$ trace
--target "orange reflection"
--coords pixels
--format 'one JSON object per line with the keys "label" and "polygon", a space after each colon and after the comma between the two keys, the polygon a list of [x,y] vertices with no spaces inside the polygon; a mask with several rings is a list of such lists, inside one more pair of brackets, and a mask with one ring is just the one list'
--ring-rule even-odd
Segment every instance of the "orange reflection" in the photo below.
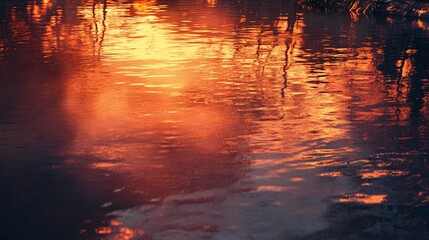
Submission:
{"label": "orange reflection", "polygon": [[362,178],[379,178],[387,176],[402,176],[407,174],[407,172],[401,171],[397,171],[379,170],[373,170],[375,171],[367,172],[363,172],[360,174]]}
{"label": "orange reflection", "polygon": [[256,190],[257,191],[263,191],[278,192],[282,192],[287,191],[291,189],[290,187],[278,186],[273,186],[269,185],[271,186],[258,186]]}
{"label": "orange reflection", "polygon": [[320,176],[329,177],[339,177],[343,175],[341,172],[324,172],[326,173],[321,173]]}
{"label": "orange reflection", "polygon": [[112,220],[109,226],[97,228],[96,233],[100,235],[109,235],[108,238],[109,239],[122,240],[126,240],[139,238],[145,235],[145,231],[138,229],[133,229],[129,227],[123,226],[122,227],[123,223],[115,220]]}
{"label": "orange reflection", "polygon": [[[197,7],[191,5],[185,12],[180,4],[158,5],[156,1],[134,1],[115,4],[104,2],[89,2],[76,8],[79,18],[75,19],[59,10],[53,12],[51,0],[29,5],[25,10],[33,21],[41,24],[40,51],[45,61],[55,61],[57,57],[66,59],[61,67],[74,69],[64,82],[54,87],[63,90],[59,101],[73,128],[72,141],[61,154],[69,159],[65,163],[73,172],[77,182],[85,182],[95,172],[104,177],[100,182],[113,199],[98,205],[105,209],[136,199],[138,203],[163,204],[165,199],[171,196],[213,189],[227,189],[235,184],[248,184],[236,191],[246,191],[256,194],[272,192],[281,197],[297,195],[296,201],[310,196],[325,199],[332,193],[330,188],[319,188],[319,180],[345,182],[348,175],[359,176],[364,180],[406,175],[406,171],[368,170],[367,166],[374,162],[361,159],[353,153],[361,150],[365,155],[374,150],[353,138],[369,142],[380,136],[377,124],[365,124],[381,118],[395,116],[401,127],[406,125],[412,110],[408,105],[412,76],[416,68],[414,56],[419,52],[407,45],[399,55],[403,58],[393,60],[395,84],[386,84],[393,76],[383,76],[377,68],[385,43],[380,40],[375,47],[362,44],[356,31],[357,16],[352,16],[351,31],[340,36],[347,44],[337,42],[325,36],[310,36],[311,21],[303,21],[303,14],[295,11],[279,14],[269,21],[266,17],[257,18],[245,8],[237,17],[234,8],[221,8],[222,3],[210,0]],[[147,232],[133,228],[124,221],[111,221],[109,226],[96,229],[96,234],[113,236],[118,239],[138,238]],[[33,37],[29,21],[13,10],[10,13],[13,24],[12,37],[29,42]],[[339,202],[355,202],[365,204],[379,204],[387,199],[387,195],[371,195],[357,193],[340,199]],[[316,216],[321,216],[326,210],[319,206],[307,210]],[[94,188],[85,184],[77,184],[92,196]],[[340,186],[338,192],[350,192],[350,186]],[[365,171],[344,167],[349,165],[360,165]],[[386,98],[393,99],[386,107],[380,105]],[[216,226],[205,224],[201,227],[212,231]],[[68,167],[53,165],[52,171]],[[371,187],[373,183],[364,183],[360,186]],[[279,206],[284,201],[272,201]],[[416,131],[426,132],[424,126]],[[381,169],[389,165],[377,164]],[[334,170],[340,166],[345,168],[340,171]]]}
{"label": "orange reflection", "polygon": [[111,236],[109,236],[110,239],[121,240],[125,240],[134,239],[138,237],[140,237],[146,233],[142,230],[136,229],[136,230],[126,227],[121,227],[118,234]]}
{"label": "orange reflection", "polygon": [[[340,146],[324,147],[317,145],[307,147],[294,145],[298,141],[309,141],[322,138],[326,141],[349,138],[349,92],[364,82],[377,85],[370,73],[378,71],[368,59],[374,58],[373,48],[339,49],[335,55],[324,53],[316,54],[308,52],[302,35],[306,26],[301,19],[291,26],[290,18],[280,17],[275,26],[284,33],[278,35],[268,34],[275,30],[263,25],[245,25],[247,20],[234,23],[229,17],[210,19],[203,10],[200,18],[171,14],[166,17],[167,6],[158,6],[152,1],[136,1],[128,5],[109,5],[108,17],[104,23],[94,14],[92,5],[83,7],[80,12],[88,22],[94,21],[103,27],[104,40],[100,53],[103,57],[99,68],[85,76],[76,76],[69,79],[64,106],[78,125],[75,143],[71,150],[71,154],[93,156],[98,161],[90,167],[130,174],[138,178],[154,179],[160,176],[166,177],[178,168],[179,162],[166,161],[174,156],[186,162],[200,162],[198,155],[218,159],[228,158],[228,154],[246,155],[250,147],[255,154],[267,152],[288,152],[297,153],[292,157],[254,162],[254,166],[272,168],[267,174],[271,176],[280,176],[294,169],[307,170],[336,164],[335,155]],[[383,97],[382,90],[373,90],[373,97],[361,99],[360,104],[369,105],[376,103]],[[316,64],[296,64],[311,59],[315,56],[321,59],[333,57],[338,61],[327,61]],[[367,120],[379,115],[378,112],[360,112],[356,119]],[[130,10],[146,13],[138,17],[124,17]],[[216,171],[204,162],[196,168],[209,172]],[[351,71],[359,72],[361,79],[352,79],[347,75]],[[241,137],[248,131],[254,131],[251,135],[245,136],[243,142],[231,140]],[[352,153],[355,148],[342,146],[340,151]],[[222,31],[211,31],[213,26],[222,26]],[[141,176],[140,171],[146,172],[145,177]],[[90,32],[97,38],[97,32]]]}
{"label": "orange reflection", "polygon": [[217,3],[217,0],[207,0],[208,5],[212,7],[215,7]]}
{"label": "orange reflection", "polygon": [[[218,184],[228,184],[236,180],[241,174],[241,162],[234,163],[239,155],[246,155],[247,147],[242,142],[232,141],[245,130],[240,127],[240,118],[234,107],[211,104],[211,94],[196,90],[205,74],[194,70],[206,60],[204,53],[216,53],[216,43],[212,49],[207,48],[207,41],[214,41],[220,43],[221,39],[201,38],[201,43],[187,43],[194,35],[174,32],[176,18],[166,22],[160,16],[164,8],[146,5],[148,14],[137,18],[125,18],[120,15],[129,10],[129,5],[109,6],[108,11],[109,17],[105,22],[104,45],[100,52],[103,57],[98,68],[88,75],[76,75],[69,79],[64,107],[77,125],[76,140],[69,153],[79,160],[89,155],[90,162],[81,161],[75,165],[83,164],[95,169],[111,171],[122,176],[117,184],[125,186],[136,186],[132,190],[146,194],[154,198],[164,197],[176,191],[188,191],[188,188],[209,188]],[[93,19],[92,6],[87,6],[80,11],[88,21]],[[220,166],[230,165],[230,170],[224,171]],[[224,51],[229,52],[233,48],[231,43]]]}
{"label": "orange reflection", "polygon": [[295,182],[299,182],[304,181],[304,178],[298,177],[294,177],[296,178],[291,178],[290,181]]}
{"label": "orange reflection", "polygon": [[360,194],[356,194],[349,196],[348,197],[339,199],[339,202],[355,202],[365,204],[380,204],[387,200],[386,199],[387,195],[372,195],[362,194],[358,193]]}
{"label": "orange reflection", "polygon": [[101,228],[97,228],[96,231],[97,234],[104,235],[110,234],[112,233],[112,229],[109,227],[99,227]]}
{"label": "orange reflection", "polygon": [[131,3],[132,11],[138,13],[143,13],[147,10],[151,8],[150,7],[154,5],[155,1],[153,0],[136,0],[138,1],[133,1],[132,5]]}

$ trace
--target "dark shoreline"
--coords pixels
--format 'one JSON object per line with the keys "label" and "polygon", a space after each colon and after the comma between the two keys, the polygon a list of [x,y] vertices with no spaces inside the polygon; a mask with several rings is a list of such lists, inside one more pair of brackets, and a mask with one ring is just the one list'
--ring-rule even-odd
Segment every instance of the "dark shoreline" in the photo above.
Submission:
{"label": "dark shoreline", "polygon": [[302,7],[306,8],[327,10],[344,11],[360,14],[369,15],[381,15],[391,17],[398,17],[414,19],[429,20],[429,3],[427,3],[416,1],[394,0],[382,0],[378,1],[370,0],[336,0],[332,1],[328,0],[302,0],[298,2]]}

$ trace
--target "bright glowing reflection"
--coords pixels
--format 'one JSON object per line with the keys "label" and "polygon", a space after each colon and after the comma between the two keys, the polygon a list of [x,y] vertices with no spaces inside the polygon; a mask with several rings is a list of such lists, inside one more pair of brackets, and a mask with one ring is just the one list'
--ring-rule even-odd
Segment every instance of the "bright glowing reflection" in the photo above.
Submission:
{"label": "bright glowing reflection", "polygon": [[[27,4],[4,13],[8,39],[0,39],[0,67],[7,70],[5,81],[14,92],[0,95],[5,107],[5,124],[1,123],[6,158],[21,159],[18,149],[29,156],[43,151],[42,159],[59,158],[47,168],[56,173],[62,171],[78,193],[78,200],[92,202],[87,206],[97,219],[84,219],[80,233],[89,239],[92,235],[114,239],[173,239],[179,235],[184,237],[247,239],[282,238],[285,232],[293,238],[299,235],[315,234],[344,223],[331,223],[328,214],[343,216],[337,207],[363,205],[425,205],[428,200],[424,174],[427,144],[428,103],[426,65],[418,65],[425,54],[423,47],[412,41],[420,35],[399,33],[389,38],[386,28],[353,15],[333,21],[322,15],[301,12],[293,2],[265,3],[263,7],[240,1],[177,1],[166,4],[152,0],[75,2],[63,5],[55,1],[44,0]],[[418,20],[415,24],[423,33],[428,26]],[[406,186],[419,182],[419,189],[411,191]],[[30,141],[41,142],[39,148],[28,147]],[[406,35],[411,37],[400,41],[404,46],[394,41]],[[19,144],[20,133],[26,144]],[[23,65],[26,71],[23,75],[19,70]],[[395,20],[391,19],[384,24],[394,24]],[[17,102],[7,106],[9,99]]]}
{"label": "bright glowing reflection", "polygon": [[386,196],[388,195],[375,195],[359,194],[355,194],[339,200],[339,201],[344,203],[345,202],[355,202],[365,204],[380,204],[386,201]]}
{"label": "bright glowing reflection", "polygon": [[[108,18],[96,17],[96,26],[103,26],[103,44],[100,48],[100,65],[89,78],[75,77],[68,80],[65,107],[78,126],[75,143],[70,152],[74,157],[91,156],[98,160],[90,165],[94,168],[108,170],[120,175],[121,186],[134,186],[136,192],[148,193],[156,203],[173,193],[188,191],[190,181],[198,181],[196,189],[226,186],[236,181],[243,170],[241,164],[231,164],[233,174],[220,171],[229,161],[253,154],[251,171],[247,174],[258,186],[249,186],[250,192],[286,194],[293,192],[303,198],[310,192],[323,199],[329,196],[329,191],[318,190],[314,185],[320,177],[329,177],[338,183],[335,191],[346,192],[351,190],[344,182],[348,172],[331,171],[320,172],[320,168],[338,166],[339,158],[354,154],[356,147],[352,144],[350,132],[353,125],[350,118],[350,108],[355,107],[352,99],[359,98],[358,106],[371,106],[381,101],[385,95],[374,76],[379,73],[375,65],[366,59],[376,59],[377,51],[370,47],[339,48],[332,52],[309,52],[303,34],[307,25],[299,18],[292,26],[289,17],[279,17],[276,27],[280,34],[271,34],[274,30],[262,25],[239,26],[248,20],[240,17],[239,24],[221,14],[215,19],[209,19],[207,13],[203,11],[194,17],[171,14],[168,5],[158,5],[154,2],[134,2],[129,5],[109,5]],[[378,204],[386,201],[386,195],[369,195],[358,193],[340,199],[339,202],[355,202],[365,204]],[[370,121],[380,117],[382,111],[355,111],[352,121]],[[115,234],[134,236],[136,227],[130,219],[124,218],[125,225],[114,229]],[[373,88],[371,97],[363,98],[352,93],[364,83]],[[396,172],[360,172],[361,179],[386,177]],[[401,76],[406,77],[413,72],[412,62],[408,59],[399,63],[402,68]],[[95,13],[90,5],[80,10],[84,18],[91,22]],[[300,64],[316,58],[333,59],[315,64]],[[323,208],[311,208],[312,215],[323,216]],[[89,86],[91,93],[83,91],[82,85]],[[283,179],[290,179],[290,186],[284,185]],[[139,182],[153,183],[137,187]],[[362,164],[366,161],[357,160],[352,164]],[[216,2],[208,2],[209,7],[216,6]],[[221,178],[227,185],[218,185]],[[304,146],[296,142],[307,142]],[[359,77],[351,77],[350,72]]]}

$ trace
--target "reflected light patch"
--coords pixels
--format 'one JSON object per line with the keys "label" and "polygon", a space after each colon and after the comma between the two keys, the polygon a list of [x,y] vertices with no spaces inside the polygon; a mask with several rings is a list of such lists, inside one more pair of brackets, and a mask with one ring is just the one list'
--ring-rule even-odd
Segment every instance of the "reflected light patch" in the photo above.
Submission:
{"label": "reflected light patch", "polygon": [[386,200],[387,196],[388,195],[369,195],[365,194],[357,193],[358,194],[350,195],[347,197],[339,199],[339,202],[347,203],[350,202],[354,202],[364,204],[380,204],[384,202]]}
{"label": "reflected light patch", "polygon": [[149,9],[150,9],[150,7],[154,5],[155,1],[149,0],[134,0],[132,4],[132,10],[136,11],[134,12],[142,13]]}
{"label": "reflected light patch", "polygon": [[98,228],[95,230],[97,234],[101,235],[105,235],[110,234],[112,233],[112,229],[109,227],[102,227]]}
{"label": "reflected light patch", "polygon": [[98,163],[94,163],[90,165],[94,168],[101,169],[113,169],[121,166],[125,166],[125,164],[121,163],[111,163],[102,162]]}
{"label": "reflected light patch", "polygon": [[294,177],[296,178],[291,178],[290,181],[295,182],[300,182],[304,181],[304,178],[298,177]]}
{"label": "reflected light patch", "polygon": [[365,172],[360,174],[360,175],[363,179],[372,178],[379,178],[389,176],[403,176],[407,174],[406,172],[402,171],[397,171],[379,170],[374,170],[376,171],[369,172]]}
{"label": "reflected light patch", "polygon": [[342,173],[337,171],[338,172],[328,172],[319,174],[319,176],[326,177],[339,177],[343,175]]}
{"label": "reflected light patch", "polygon": [[102,235],[110,235],[106,238],[108,239],[117,240],[140,239],[138,238],[141,237],[147,233],[143,230],[139,229],[135,229],[125,226],[123,226],[123,222],[117,220],[114,220],[110,221],[110,225],[107,227],[101,227],[97,229],[96,230],[97,234]]}
{"label": "reflected light patch", "polygon": [[258,186],[256,190],[256,191],[261,192],[266,192],[264,191],[273,192],[282,192],[287,191],[291,189],[291,187],[277,186],[271,185],[268,185],[264,186]]}

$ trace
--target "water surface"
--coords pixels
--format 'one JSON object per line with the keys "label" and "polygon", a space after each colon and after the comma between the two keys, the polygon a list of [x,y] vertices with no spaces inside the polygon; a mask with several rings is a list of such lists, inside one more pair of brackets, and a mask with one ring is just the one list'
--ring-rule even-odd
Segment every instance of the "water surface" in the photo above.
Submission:
{"label": "water surface", "polygon": [[0,2],[0,192],[1,237],[7,239],[266,239],[429,239],[429,233],[429,124],[429,26],[426,22],[358,16],[302,9],[294,2],[253,0],[245,1],[164,1],[137,0],[121,1],[7,1]]}

